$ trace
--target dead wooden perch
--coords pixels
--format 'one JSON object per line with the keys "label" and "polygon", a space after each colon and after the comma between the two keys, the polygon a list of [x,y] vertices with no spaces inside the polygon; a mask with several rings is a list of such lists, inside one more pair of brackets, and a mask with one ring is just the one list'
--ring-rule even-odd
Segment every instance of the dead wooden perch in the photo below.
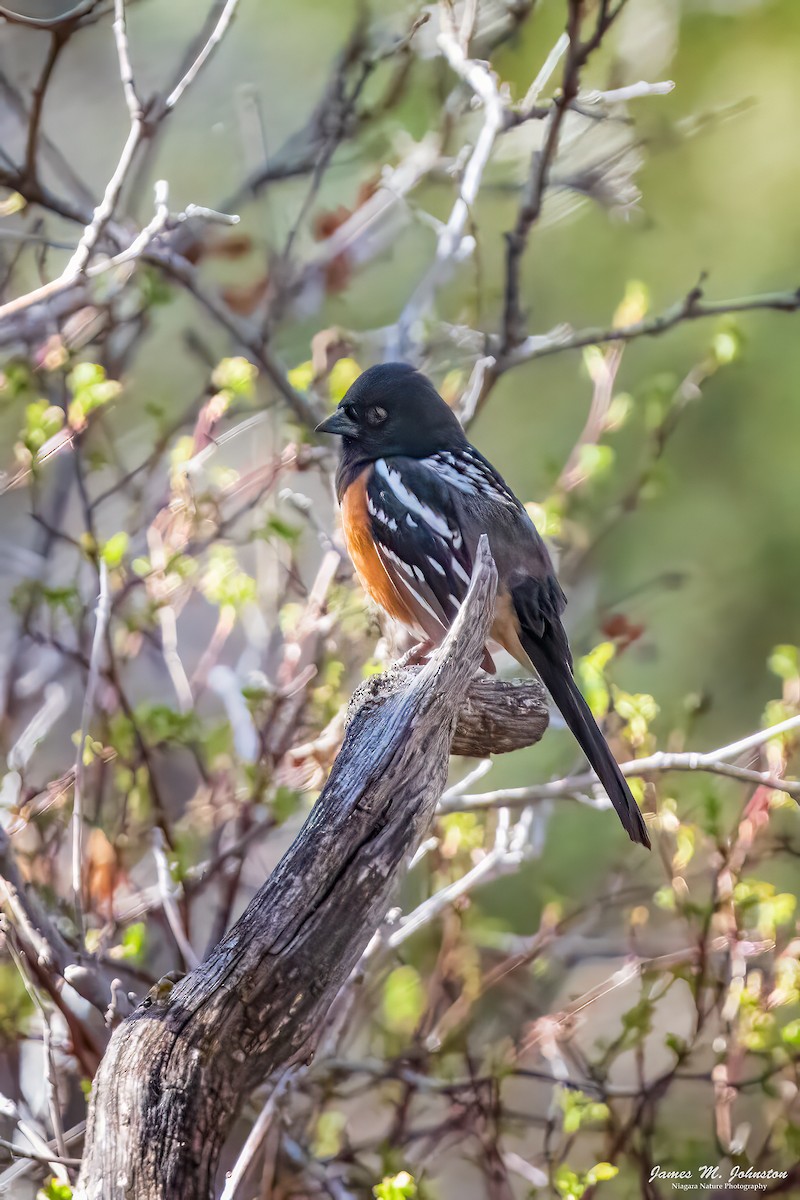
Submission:
{"label": "dead wooden perch", "polygon": [[449,754],[460,715],[459,752],[484,754],[512,746],[538,742],[548,721],[540,686],[532,682],[519,687],[474,678],[488,631],[498,577],[484,538],[469,591],[450,636],[425,667],[413,673],[401,671],[370,685],[350,720],[345,740],[321,796],[289,850],[241,917],[205,960],[161,999],[144,1001],[113,1035],[93,1084],[82,1171],[74,1194],[77,1200],[204,1200],[213,1195],[219,1154],[240,1104],[250,1090],[273,1073],[312,1056],[325,1013],[386,913],[399,873],[424,836],[445,785]]}

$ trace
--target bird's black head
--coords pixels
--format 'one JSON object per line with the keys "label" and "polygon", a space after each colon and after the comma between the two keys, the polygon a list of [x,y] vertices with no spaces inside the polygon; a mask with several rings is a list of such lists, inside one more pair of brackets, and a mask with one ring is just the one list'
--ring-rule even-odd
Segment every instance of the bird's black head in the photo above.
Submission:
{"label": "bird's black head", "polygon": [[358,466],[384,457],[399,456],[422,458],[444,449],[452,449],[465,445],[466,439],[458,419],[427,378],[411,366],[403,363],[386,363],[369,368],[352,384],[334,413],[317,427],[317,431],[341,436],[343,446],[343,462],[352,470]]}

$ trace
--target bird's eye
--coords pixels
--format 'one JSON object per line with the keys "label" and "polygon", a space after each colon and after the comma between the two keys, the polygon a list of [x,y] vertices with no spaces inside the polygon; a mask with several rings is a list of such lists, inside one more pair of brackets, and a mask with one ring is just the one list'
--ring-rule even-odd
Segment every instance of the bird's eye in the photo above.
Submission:
{"label": "bird's eye", "polygon": [[386,421],[388,414],[386,410],[379,406],[373,406],[367,410],[366,416],[368,424],[372,426],[378,426],[382,424]]}

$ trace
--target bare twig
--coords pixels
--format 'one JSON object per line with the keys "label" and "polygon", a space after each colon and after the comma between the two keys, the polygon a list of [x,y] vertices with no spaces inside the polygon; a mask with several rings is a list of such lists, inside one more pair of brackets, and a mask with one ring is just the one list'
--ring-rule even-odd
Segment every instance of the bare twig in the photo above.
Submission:
{"label": "bare twig", "polygon": [[609,346],[591,370],[594,387],[589,413],[585,424],[574,445],[557,481],[557,487],[567,491],[573,490],[585,479],[585,473],[582,464],[582,452],[585,447],[595,445],[601,437],[612,400],[614,386],[622,358],[624,345],[619,343]]}
{"label": "bare twig", "polygon": [[52,30],[75,24],[83,17],[90,13],[98,4],[100,0],[82,0],[73,8],[64,13],[51,17],[35,17],[17,12],[5,5],[0,5],[0,17],[12,24],[17,24],[39,29]]}
{"label": "bare twig", "polygon": [[108,573],[105,561],[101,558],[98,564],[99,594],[95,612],[95,627],[91,651],[89,671],[84,699],[76,760],[72,825],[72,887],[79,927],[82,923],[83,903],[83,804],[85,785],[86,757],[86,743],[94,712],[96,692],[100,677],[101,659],[111,608]]}
{"label": "bare twig", "polygon": [[218,20],[205,43],[197,56],[186,72],[164,101],[164,109],[167,113],[175,106],[195,79],[217,47],[224,36],[235,14],[239,0],[226,0]]}
{"label": "bare twig", "polygon": [[[447,223],[440,228],[434,261],[401,314],[397,327],[400,355],[406,354],[409,330],[414,321],[425,314],[436,292],[453,266],[459,262],[465,248],[464,233],[477,197],[483,174],[497,136],[503,127],[504,107],[493,72],[488,65],[469,59],[465,50],[469,37],[464,35],[468,26],[462,26],[461,36],[455,31],[447,5],[441,4],[442,31],[438,39],[439,46],[454,72],[465,81],[484,106],[484,123],[463,173],[458,196]],[[465,249],[472,249],[470,242]]]}
{"label": "bare twig", "polygon": [[125,0],[114,0],[115,19],[113,23],[122,86],[131,121],[134,122],[140,119],[143,113],[143,107],[136,90],[129,48],[126,23]]}
{"label": "bare twig", "polygon": [[642,337],[658,336],[674,328],[683,322],[718,317],[736,313],[766,310],[790,313],[800,310],[800,287],[794,290],[759,294],[726,300],[705,301],[703,287],[699,284],[688,292],[684,298],[662,312],[626,326],[592,327],[572,332],[567,327],[559,326],[550,340],[545,337],[526,338],[507,355],[498,355],[496,370],[500,373],[519,363],[572,349],[612,342],[627,342]]}
{"label": "bare twig", "polygon": [[162,830],[154,827],[152,835],[153,854],[156,862],[161,903],[174,938],[187,969],[193,969],[200,963],[186,934],[175,902],[173,881],[166,855]]}
{"label": "bare twig", "polygon": [[[613,7],[604,0],[599,6],[594,31],[585,41],[580,39],[584,11],[583,0],[568,0],[566,60],[560,90],[554,100],[543,145],[533,153],[528,180],[524,190],[514,229],[507,234],[505,295],[501,343],[503,352],[507,353],[523,340],[525,323],[520,294],[520,273],[521,263],[531,229],[540,216],[553,162],[558,152],[561,131],[565,116],[579,95],[581,71],[624,6],[626,0],[618,0]],[[560,50],[561,40],[553,54]],[[535,103],[538,92],[530,102]]]}
{"label": "bare twig", "polygon": [[250,1167],[260,1148],[272,1123],[277,1106],[291,1084],[296,1073],[296,1068],[288,1068],[278,1079],[252,1127],[234,1166],[228,1175],[221,1195],[220,1200],[234,1200],[242,1194],[240,1188]]}
{"label": "bare twig", "polygon": [[[673,771],[698,771],[721,775],[749,784],[784,792],[800,802],[800,781],[788,780],[774,774],[741,767],[727,761],[784,734],[800,731],[800,715],[757,732],[736,742],[709,752],[660,752],[620,764],[621,771],[629,778]],[[549,799],[578,796],[595,785],[597,781],[593,771],[543,784],[523,788],[501,789],[492,792],[443,798],[442,808],[444,812],[523,806]]]}
{"label": "bare twig", "polygon": [[14,1101],[0,1094],[0,1114],[15,1120],[20,1133],[27,1139],[36,1155],[52,1166],[53,1173],[60,1182],[69,1185],[70,1181],[69,1176],[57,1153],[51,1156],[49,1146],[44,1138],[35,1127],[32,1121],[23,1115]]}
{"label": "bare twig", "polygon": [[[151,130],[135,89],[126,28],[124,0],[115,0],[114,32],[122,87],[130,117],[129,131],[115,169],[107,183],[103,197],[86,226],[75,250],[60,276],[55,280],[0,308],[0,320],[32,306],[49,300],[76,283],[86,271],[93,253],[113,217],[121,193],[140,147]],[[169,114],[196,77],[224,35],[238,5],[238,0],[228,0],[208,38],[178,84],[166,99],[153,120],[159,123]],[[136,238],[117,262],[124,262],[139,255],[154,235],[166,221],[166,213],[158,213],[154,222]]]}
{"label": "bare twig", "polygon": [[28,123],[25,159],[25,172],[28,178],[33,179],[37,173],[37,150],[45,97],[50,80],[60,54],[67,41],[62,32],[52,32],[49,49],[42,72],[32,96],[32,103]]}
{"label": "bare twig", "polygon": [[482,407],[498,379],[506,372],[523,363],[571,350],[617,342],[626,343],[644,337],[657,337],[687,322],[717,318],[731,314],[761,311],[792,313],[800,311],[800,288],[716,301],[705,300],[702,280],[681,299],[662,312],[627,325],[589,327],[573,331],[566,323],[554,327],[549,333],[530,335],[513,347],[504,351],[502,338],[459,326],[442,327],[456,344],[470,351],[476,360],[460,405],[463,420],[467,424]]}

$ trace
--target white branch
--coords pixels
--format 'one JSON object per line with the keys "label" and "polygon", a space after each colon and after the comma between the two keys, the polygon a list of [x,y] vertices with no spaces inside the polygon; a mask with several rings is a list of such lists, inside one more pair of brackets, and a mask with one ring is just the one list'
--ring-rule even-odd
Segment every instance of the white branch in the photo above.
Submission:
{"label": "white branch", "polygon": [[592,91],[580,94],[580,101],[583,105],[599,103],[617,103],[645,97],[669,94],[675,87],[674,81],[667,80],[653,83],[643,81],[607,91]]}
{"label": "white branch", "polygon": [[167,98],[164,105],[165,111],[170,111],[177,103],[196,77],[222,39],[232,20],[240,0],[227,0],[215,27],[198,55],[180,81]]}
{"label": "white branch", "polygon": [[[741,782],[784,792],[800,802],[800,781],[788,780],[773,774],[735,765],[727,761],[761,745],[782,734],[800,730],[800,716],[794,716],[733,743],[707,753],[689,752],[673,753],[661,752],[620,764],[623,775],[630,777],[673,771],[701,771],[721,775]],[[447,812],[523,806],[549,799],[578,797],[598,784],[594,771],[581,774],[529,787],[499,790],[479,794],[457,795],[450,794],[443,797],[440,811]]]}
{"label": "white branch", "polygon": [[503,128],[505,110],[494,75],[486,64],[467,58],[463,45],[449,21],[445,20],[443,11],[443,28],[438,38],[438,45],[453,70],[473,91],[484,107],[484,122],[474,148],[464,170],[458,197],[446,224],[440,229],[434,261],[403,310],[397,324],[398,340],[402,346],[413,323],[427,311],[437,290],[447,278],[452,268],[460,259],[464,246],[466,228],[496,138]]}
{"label": "white branch", "polygon": [[152,832],[152,845],[157,871],[160,897],[163,909],[176,943],[188,969],[192,970],[199,965],[199,960],[185,933],[175,901],[174,892],[174,884],[166,855],[162,830],[156,826]]}

